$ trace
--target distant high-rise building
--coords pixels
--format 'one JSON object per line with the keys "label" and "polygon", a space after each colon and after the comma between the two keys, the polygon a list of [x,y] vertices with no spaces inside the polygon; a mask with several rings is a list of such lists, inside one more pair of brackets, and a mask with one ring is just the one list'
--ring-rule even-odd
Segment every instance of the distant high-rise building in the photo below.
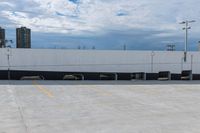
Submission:
{"label": "distant high-rise building", "polygon": [[16,36],[17,48],[31,48],[31,30],[25,27],[20,27],[22,28],[17,28],[16,31]]}
{"label": "distant high-rise building", "polygon": [[176,51],[176,46],[173,44],[169,44],[166,46],[166,50],[169,51]]}
{"label": "distant high-rise building", "polygon": [[0,48],[6,47],[5,46],[5,29],[4,29],[0,27]]}

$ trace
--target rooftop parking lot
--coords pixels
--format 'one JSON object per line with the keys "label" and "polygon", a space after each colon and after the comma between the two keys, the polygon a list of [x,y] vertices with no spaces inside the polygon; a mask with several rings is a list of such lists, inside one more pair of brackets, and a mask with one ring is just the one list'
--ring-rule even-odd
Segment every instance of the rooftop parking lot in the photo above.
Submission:
{"label": "rooftop parking lot", "polygon": [[200,81],[0,81],[0,133],[199,133],[200,129]]}

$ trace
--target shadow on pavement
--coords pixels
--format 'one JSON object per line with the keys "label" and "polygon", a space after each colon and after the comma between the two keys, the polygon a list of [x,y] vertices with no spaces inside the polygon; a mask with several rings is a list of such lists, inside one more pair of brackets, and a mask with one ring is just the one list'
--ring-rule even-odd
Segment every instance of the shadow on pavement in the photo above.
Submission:
{"label": "shadow on pavement", "polygon": [[[158,81],[154,80],[146,81],[137,80],[127,81],[91,81],[87,80],[83,81],[73,81],[55,80],[35,80],[38,84],[45,85],[168,85],[173,84],[171,85],[180,84],[200,84],[200,81],[184,81],[178,80],[180,81]],[[0,85],[33,85],[33,81],[29,80],[0,80]]]}

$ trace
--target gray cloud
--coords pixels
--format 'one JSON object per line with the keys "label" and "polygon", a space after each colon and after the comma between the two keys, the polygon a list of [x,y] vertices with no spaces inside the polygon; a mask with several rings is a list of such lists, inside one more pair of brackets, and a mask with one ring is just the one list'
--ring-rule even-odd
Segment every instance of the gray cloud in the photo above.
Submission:
{"label": "gray cloud", "polygon": [[[36,36],[40,34],[44,35],[48,34],[50,37],[54,35],[63,40],[63,45],[66,40],[65,35],[70,41],[74,37],[81,41],[75,43],[80,44],[83,40],[97,45],[101,49],[108,48],[119,49],[125,42],[132,49],[149,49],[153,48],[158,49],[162,49],[165,42],[173,42],[180,46],[182,42],[180,41],[184,35],[184,31],[181,31],[182,26],[178,24],[181,21],[187,19],[194,19],[200,22],[200,9],[198,6],[198,0],[194,0],[190,1],[186,0],[170,0],[166,1],[156,0],[151,1],[147,0],[118,0],[116,3],[116,0],[56,0],[58,1],[48,0],[0,0],[0,13],[1,17],[0,22],[3,27],[8,28],[13,28],[20,26],[26,26],[32,29],[33,32]],[[190,36],[192,45],[193,50],[195,43],[198,39],[198,35],[200,30],[198,23],[194,23],[190,32]],[[39,43],[37,40],[33,42],[35,46]]]}

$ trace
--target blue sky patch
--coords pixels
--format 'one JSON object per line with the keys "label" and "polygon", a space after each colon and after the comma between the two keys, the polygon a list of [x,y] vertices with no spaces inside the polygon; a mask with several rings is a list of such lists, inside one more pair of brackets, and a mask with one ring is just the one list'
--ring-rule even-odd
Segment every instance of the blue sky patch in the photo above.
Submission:
{"label": "blue sky patch", "polygon": [[75,4],[76,4],[80,1],[78,0],[68,0],[71,2]]}

